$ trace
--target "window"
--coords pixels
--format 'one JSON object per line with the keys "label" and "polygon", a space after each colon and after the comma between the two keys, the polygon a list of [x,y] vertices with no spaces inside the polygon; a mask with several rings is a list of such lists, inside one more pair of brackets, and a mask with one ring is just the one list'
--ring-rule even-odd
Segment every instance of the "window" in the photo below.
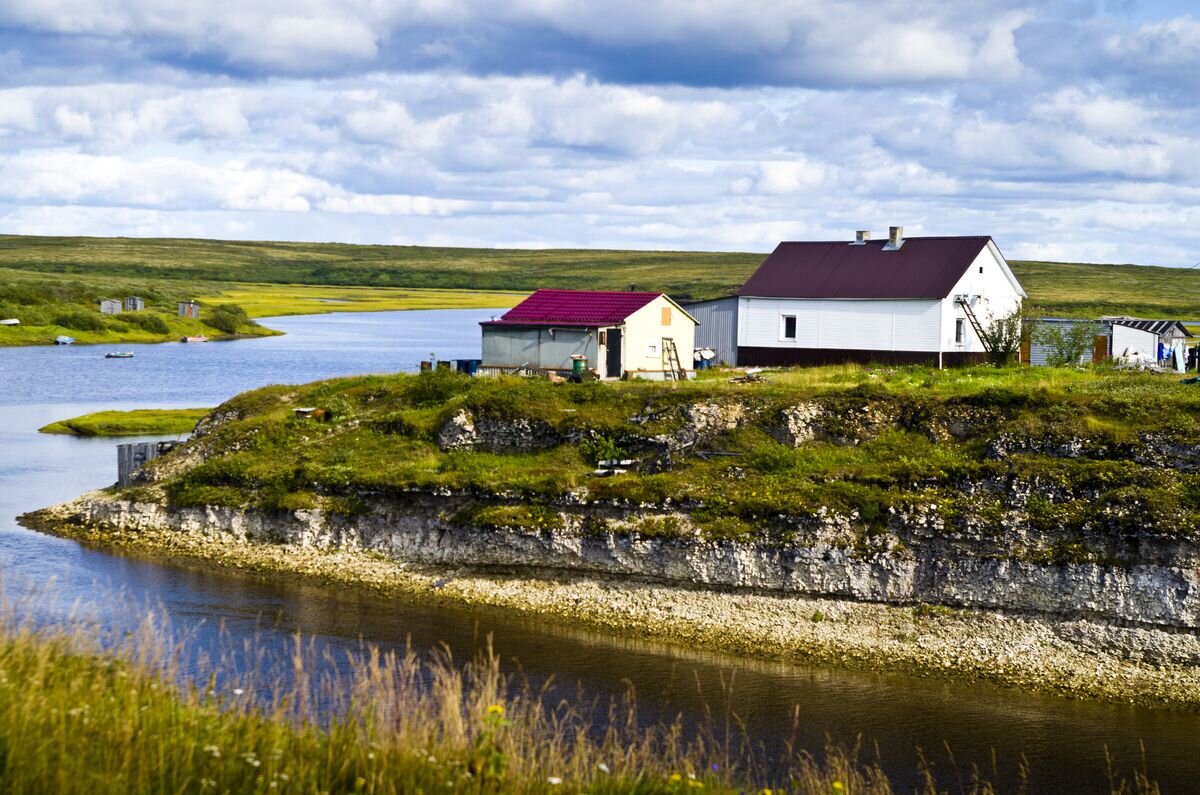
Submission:
{"label": "window", "polygon": [[955,322],[955,344],[963,344],[965,336],[965,320],[959,317]]}
{"label": "window", "polygon": [[671,307],[662,307],[661,312],[661,326],[670,326],[672,321],[671,311]]}
{"label": "window", "polygon": [[781,318],[781,338],[785,340],[795,340],[797,336],[797,317],[793,315],[783,315]]}
{"label": "window", "polygon": [[607,336],[607,330],[600,330],[598,336],[598,344],[602,346],[607,346],[608,342]]}
{"label": "window", "polygon": [[982,274],[984,269],[983,270],[983,266],[979,266],[979,273]]}

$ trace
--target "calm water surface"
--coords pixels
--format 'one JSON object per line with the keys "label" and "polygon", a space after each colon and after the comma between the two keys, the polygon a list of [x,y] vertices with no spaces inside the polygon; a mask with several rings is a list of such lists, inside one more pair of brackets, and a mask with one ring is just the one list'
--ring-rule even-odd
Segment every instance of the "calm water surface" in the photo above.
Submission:
{"label": "calm water surface", "polygon": [[[754,740],[775,751],[790,737],[794,711],[800,709],[800,746],[819,752],[827,735],[842,743],[876,747],[896,783],[913,784],[918,746],[943,774],[943,787],[954,787],[947,742],[960,769],[999,767],[998,780],[1012,784],[1023,756],[1036,792],[1106,792],[1105,747],[1125,770],[1140,760],[1139,743],[1144,740],[1150,772],[1170,792],[1200,792],[1200,715],[1058,699],[996,688],[749,660],[609,636],[489,613],[422,606],[275,579],[209,571],[201,565],[166,565],[138,556],[111,555],[23,529],[13,517],[115,480],[114,441],[38,435],[35,428],[52,421],[99,409],[211,406],[243,390],[271,383],[300,383],[338,375],[412,370],[432,352],[440,358],[478,357],[479,323],[494,311],[452,310],[275,318],[267,323],[288,333],[281,337],[199,345],[85,346],[0,349],[0,585],[11,597],[44,587],[46,592],[23,607],[46,621],[83,611],[116,626],[133,625],[149,605],[165,608],[175,625],[188,630],[199,648],[216,648],[219,626],[233,642],[284,653],[297,630],[324,649],[357,649],[361,642],[430,649],[445,642],[459,659],[471,657],[489,633],[507,668],[522,671],[535,683],[554,680],[557,694],[605,701],[635,687],[644,719],[697,722],[709,707],[719,714],[730,708],[745,722]],[[104,360],[103,353],[120,348],[137,350],[133,360]]]}

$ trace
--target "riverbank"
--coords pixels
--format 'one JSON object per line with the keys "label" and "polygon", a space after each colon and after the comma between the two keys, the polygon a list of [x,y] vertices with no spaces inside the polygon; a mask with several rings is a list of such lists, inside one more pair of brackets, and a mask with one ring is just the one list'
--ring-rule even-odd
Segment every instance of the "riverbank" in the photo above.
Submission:
{"label": "riverbank", "polygon": [[[423,289],[198,281],[184,273],[172,274],[175,278],[121,276],[107,273],[102,267],[80,273],[33,272],[15,268],[0,268],[0,320],[18,320],[18,325],[0,325],[0,346],[50,345],[61,335],[73,338],[76,344],[141,344],[177,341],[184,337],[206,336],[216,340],[275,335],[281,333],[255,323],[253,318],[337,312],[372,312],[396,310],[506,308],[514,305],[526,294],[462,289]],[[137,296],[144,301],[144,309],[103,316],[98,310],[101,299],[123,300],[127,296]],[[200,304],[199,318],[184,318],[177,315],[177,303],[194,300]]]}
{"label": "riverbank", "polygon": [[1200,710],[1200,642],[1195,635],[1078,618],[1014,614],[931,605],[894,605],[743,589],[715,590],[591,572],[402,563],[370,550],[253,541],[221,530],[184,530],[135,521],[126,526],[87,524],[80,517],[94,514],[97,503],[112,503],[112,496],[97,491],[70,503],[21,517],[28,526],[102,548],[265,574],[299,576],[316,584],[358,587],[399,597],[512,611],[615,633],[752,656],[968,681],[980,680],[1037,692],[1191,710]]}

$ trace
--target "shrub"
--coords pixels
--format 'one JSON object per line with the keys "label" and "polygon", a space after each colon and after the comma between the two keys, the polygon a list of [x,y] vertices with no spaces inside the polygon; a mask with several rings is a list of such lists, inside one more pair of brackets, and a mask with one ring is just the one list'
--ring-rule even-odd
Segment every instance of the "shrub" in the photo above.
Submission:
{"label": "shrub", "polygon": [[165,335],[170,333],[170,328],[164,319],[159,315],[151,313],[127,313],[122,315],[122,319],[128,324],[135,326],[152,333]]}
{"label": "shrub", "polygon": [[232,304],[220,304],[210,308],[202,321],[207,325],[229,334],[235,334],[241,327],[249,325],[251,326],[258,325],[250,319],[242,307]]}
{"label": "shrub", "polygon": [[93,311],[85,310],[80,308],[67,311],[59,314],[53,320],[55,325],[70,329],[84,331],[101,331],[105,328],[102,316]]}

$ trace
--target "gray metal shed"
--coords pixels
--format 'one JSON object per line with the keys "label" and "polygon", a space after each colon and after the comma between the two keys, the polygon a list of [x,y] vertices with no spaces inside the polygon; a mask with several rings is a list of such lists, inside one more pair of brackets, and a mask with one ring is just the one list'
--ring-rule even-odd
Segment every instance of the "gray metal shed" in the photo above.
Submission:
{"label": "gray metal shed", "polygon": [[682,305],[699,323],[695,335],[695,347],[699,349],[710,348],[717,354],[717,360],[727,365],[735,365],[737,361],[738,296],[729,296],[705,301],[686,302]]}

